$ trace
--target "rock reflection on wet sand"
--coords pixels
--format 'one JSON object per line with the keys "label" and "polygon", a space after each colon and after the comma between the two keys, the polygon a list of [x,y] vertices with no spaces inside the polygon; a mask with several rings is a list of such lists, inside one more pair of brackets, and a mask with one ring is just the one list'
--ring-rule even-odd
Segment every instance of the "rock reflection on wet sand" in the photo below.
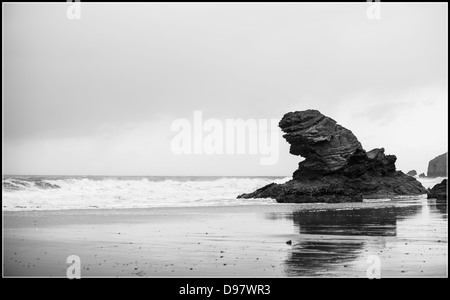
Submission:
{"label": "rock reflection on wet sand", "polygon": [[435,203],[431,200],[415,206],[391,207],[372,209],[307,211],[294,212],[286,216],[292,218],[294,225],[299,233],[285,263],[285,272],[291,276],[326,276],[349,277],[367,277],[366,272],[371,262],[366,260],[372,255],[377,255],[381,261],[381,277],[394,277],[447,276],[447,205]]}
{"label": "rock reflection on wet sand", "polygon": [[65,277],[68,265],[66,260],[69,255],[78,255],[81,260],[81,277],[109,276],[118,277],[178,277],[182,276],[221,277],[366,277],[367,258],[376,254],[381,260],[381,277],[447,277],[447,205],[420,198],[392,203],[361,203],[322,205],[315,204],[297,205],[262,205],[114,210],[78,210],[54,211],[4,212],[4,276],[42,276]]}

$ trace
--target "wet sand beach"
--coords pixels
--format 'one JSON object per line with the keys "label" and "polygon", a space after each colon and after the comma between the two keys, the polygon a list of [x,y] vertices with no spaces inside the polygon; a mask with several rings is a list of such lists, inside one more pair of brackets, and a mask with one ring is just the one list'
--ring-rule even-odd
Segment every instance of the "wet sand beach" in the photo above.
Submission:
{"label": "wet sand beach", "polygon": [[372,254],[380,257],[382,277],[447,277],[448,247],[447,205],[422,198],[411,200],[369,203],[335,204],[287,204],[239,206],[129,209],[110,209],[3,212],[4,222],[4,276],[46,276],[65,277],[68,264],[66,260],[69,255],[76,255],[81,258],[81,277],[109,276],[144,277],[188,277],[365,277],[369,266],[368,259]]}

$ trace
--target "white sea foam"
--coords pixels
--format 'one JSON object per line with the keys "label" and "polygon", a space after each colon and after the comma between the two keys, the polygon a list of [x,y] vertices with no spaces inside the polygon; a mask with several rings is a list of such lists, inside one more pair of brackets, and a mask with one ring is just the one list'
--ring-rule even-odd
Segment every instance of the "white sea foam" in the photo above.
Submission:
{"label": "white sea foam", "polygon": [[[33,210],[82,209],[94,209],[164,207],[204,206],[241,205],[252,204],[272,204],[276,201],[272,199],[236,199],[239,194],[251,192],[273,182],[278,183],[283,183],[291,179],[291,177],[226,177],[220,178],[208,177],[204,178],[188,177],[124,177],[120,178],[104,177],[87,178],[77,177],[68,178],[48,177],[11,177],[3,179],[3,210],[8,211]],[[417,178],[425,188],[430,188],[444,179],[442,176],[437,178]],[[373,202],[388,201],[391,199],[380,199],[370,200],[365,199],[364,202]]]}
{"label": "white sea foam", "polygon": [[285,182],[291,178],[264,178],[260,177],[238,178],[225,177],[221,178],[125,178],[104,178],[28,178],[24,179],[16,178],[9,178],[3,179],[3,210],[7,211],[28,210],[82,209],[91,208],[134,208],[157,207],[208,206],[258,204],[271,204],[276,202],[272,199],[235,199],[239,194],[251,192],[263,186],[273,182],[281,183]]}
{"label": "white sea foam", "polygon": [[437,184],[442,182],[442,180],[448,178],[446,177],[437,177],[433,178],[423,177],[425,178],[416,177],[417,180],[422,183],[423,186],[428,189],[433,187]]}
{"label": "white sea foam", "polygon": [[363,199],[363,202],[370,203],[384,202],[388,202],[393,200],[390,198],[377,198],[375,199]]}

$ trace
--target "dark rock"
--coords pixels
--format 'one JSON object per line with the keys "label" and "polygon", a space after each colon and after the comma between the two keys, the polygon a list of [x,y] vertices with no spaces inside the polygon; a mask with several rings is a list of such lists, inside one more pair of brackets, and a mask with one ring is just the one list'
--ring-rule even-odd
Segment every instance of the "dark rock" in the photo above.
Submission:
{"label": "dark rock", "polygon": [[436,184],[433,188],[429,189],[428,188],[428,193],[427,198],[434,198],[438,200],[447,200],[447,179],[445,179],[440,183]]}
{"label": "dark rock", "polygon": [[428,165],[427,176],[428,177],[447,177],[447,153],[438,156],[430,161]]}
{"label": "dark rock", "polygon": [[407,172],[407,175],[412,176],[416,176],[417,174],[418,173],[414,170],[410,170],[412,171]]}
{"label": "dark rock", "polygon": [[396,170],[395,166],[396,156],[384,154],[384,148],[377,148],[366,152],[351,131],[338,124],[332,119],[323,115],[317,109],[304,111],[287,113],[279,123],[280,128],[286,133],[282,136],[291,144],[289,153],[302,156],[306,159],[299,163],[299,168],[293,173],[293,179],[283,184],[277,184],[273,183],[259,189],[252,193],[241,195],[237,198],[274,198],[278,202],[300,203],[309,202],[359,202],[366,198],[381,198],[399,195],[411,195],[426,194],[426,189],[414,178]]}
{"label": "dark rock", "polygon": [[362,150],[362,146],[352,132],[337,124],[334,120],[323,115],[318,110],[309,110],[302,112],[293,112],[287,113],[279,123],[279,127],[287,134],[283,135],[290,145],[290,153],[296,155],[300,155],[306,158],[299,166],[298,173],[324,174],[333,172],[340,169],[347,164],[348,157],[353,154],[356,150]]}
{"label": "dark rock", "polygon": [[424,178],[427,176],[423,173],[422,172],[419,176],[419,178]]}

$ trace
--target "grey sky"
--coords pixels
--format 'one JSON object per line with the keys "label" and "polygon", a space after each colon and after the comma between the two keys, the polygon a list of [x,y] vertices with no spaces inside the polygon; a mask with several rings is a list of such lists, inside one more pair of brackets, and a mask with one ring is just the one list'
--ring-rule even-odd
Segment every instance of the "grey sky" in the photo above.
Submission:
{"label": "grey sky", "polygon": [[193,119],[193,110],[202,110],[205,118],[280,118],[288,111],[316,108],[353,131],[366,149],[385,147],[387,153],[398,155],[398,169],[425,171],[429,160],[447,151],[448,45],[448,3],[381,4],[381,20],[369,20],[366,15],[368,3],[350,4],[148,4],[140,3],[118,4],[81,4],[81,20],[69,20],[66,16],[67,3],[53,4],[3,4],[3,94],[4,174],[206,175],[291,175],[300,158],[289,155],[284,140],[280,141],[280,163],[273,166],[259,166],[259,156],[174,156],[170,150],[170,123],[177,118]]}

